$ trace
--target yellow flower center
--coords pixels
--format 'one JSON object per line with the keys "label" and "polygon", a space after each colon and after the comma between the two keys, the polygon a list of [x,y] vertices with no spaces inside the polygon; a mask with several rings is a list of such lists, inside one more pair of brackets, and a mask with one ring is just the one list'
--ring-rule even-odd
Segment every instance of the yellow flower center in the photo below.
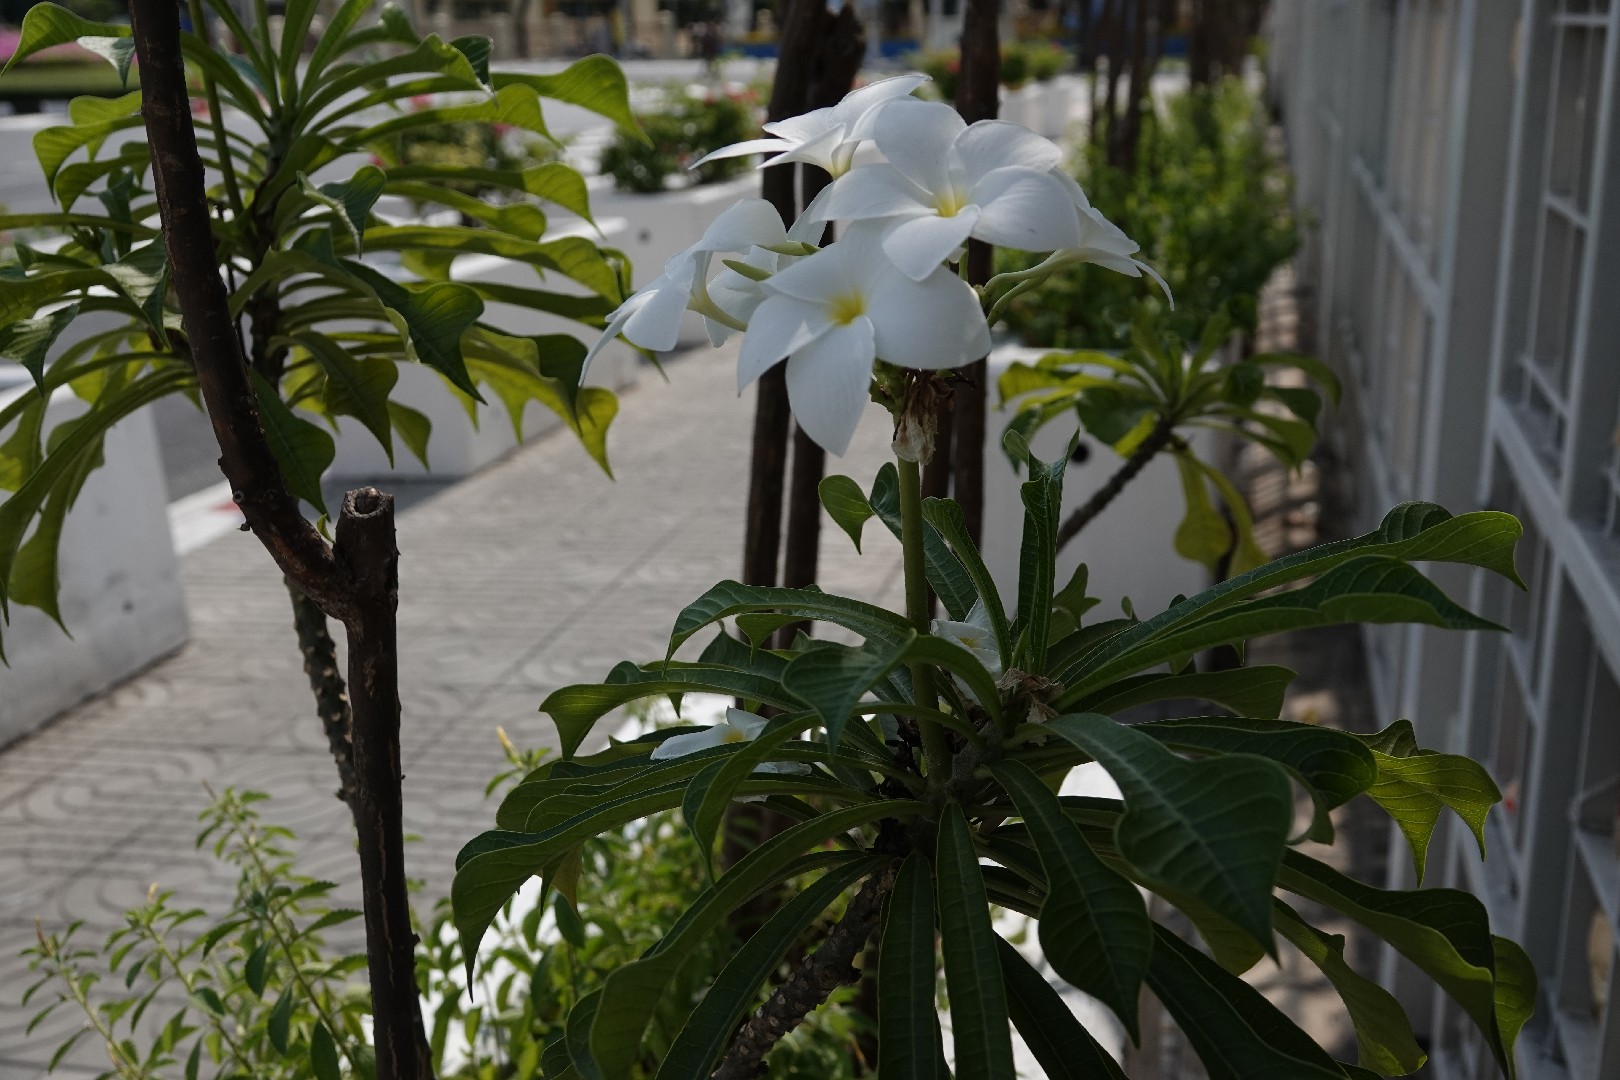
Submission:
{"label": "yellow flower center", "polygon": [[935,196],[935,205],[938,212],[942,217],[954,217],[967,205],[966,194],[954,188]]}
{"label": "yellow flower center", "polygon": [[840,325],[848,325],[866,313],[866,298],[858,292],[850,292],[833,298],[829,306],[829,316],[832,321]]}
{"label": "yellow flower center", "polygon": [[738,728],[732,727],[728,727],[723,736],[722,742],[727,744],[748,742],[748,738],[745,732]]}
{"label": "yellow flower center", "polygon": [[976,635],[959,635],[959,642],[965,647],[972,650],[981,648],[982,638]]}

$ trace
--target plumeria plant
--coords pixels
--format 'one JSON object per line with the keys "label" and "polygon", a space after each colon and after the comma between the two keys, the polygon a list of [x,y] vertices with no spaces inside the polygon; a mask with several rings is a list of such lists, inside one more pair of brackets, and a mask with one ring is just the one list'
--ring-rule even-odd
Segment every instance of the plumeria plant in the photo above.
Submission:
{"label": "plumeria plant", "polygon": [[[1462,1005],[1507,1075],[1536,991],[1525,952],[1491,932],[1482,903],[1456,890],[1388,891],[1351,879],[1299,846],[1334,840],[1333,811],[1359,795],[1374,799],[1406,833],[1419,875],[1442,809],[1451,808],[1479,837],[1498,790],[1476,762],[1420,748],[1406,720],[1365,736],[1279,719],[1291,672],[1272,666],[1200,671],[1198,654],[1282,631],[1348,622],[1421,623],[1462,630],[1498,628],[1455,604],[1412,564],[1432,560],[1483,567],[1513,580],[1518,523],[1508,515],[1405,503],[1369,533],[1257,566],[1147,619],[1086,620],[1085,578],[1056,580],[1055,543],[1065,460],[1039,461],[1016,430],[1005,445],[1028,471],[1017,595],[1002,597],[952,502],[920,496],[943,373],[981,357],[1009,292],[1039,288],[1041,271],[970,287],[958,274],[967,238],[1044,253],[1047,271],[1085,260],[1140,277],[1135,243],[1097,215],[1058,170],[1057,147],[1008,122],[963,123],[948,107],[911,100],[917,75],[876,83],[731,152],[775,151],[829,168],[835,181],[791,226],[758,201],[740,202],[610,318],[606,335],[661,349],[688,308],[705,316],[716,341],[740,332],[739,387],[785,360],[789,398],[805,432],[841,455],[870,398],[893,414],[895,458],[866,490],[844,477],[823,487],[830,511],[855,536],[876,515],[901,541],[906,612],[823,591],[718,583],[677,615],[664,658],[619,664],[603,682],[559,688],[541,706],[557,726],[563,756],[534,770],[503,799],[491,830],[462,850],[452,895],[468,963],[492,921],[528,878],[570,896],[593,888],[579,855],[590,838],[676,807],[710,861],[730,802],[758,799],[791,823],[722,870],[658,942],[574,1007],[547,1075],[621,1080],[638,1067],[650,1021],[687,962],[744,902],[789,880],[808,881],[735,952],[661,1056],[659,1079],[755,1076],[770,1048],[828,996],[875,933],[879,1075],[888,1080],[946,1075],[937,989],[946,987],[956,1077],[993,1080],[1014,1076],[1014,1027],[1049,1077],[1122,1077],[1122,1071],[1023,951],[998,935],[991,916],[1000,908],[1037,919],[1040,954],[1061,979],[1106,1004],[1133,1040],[1145,987],[1180,1025],[1214,1080],[1363,1078],[1412,1074],[1425,1057],[1397,1000],[1346,962],[1343,940],[1312,925],[1300,901],[1337,911],[1398,950]],[[1339,989],[1358,1034],[1358,1061],[1339,1062],[1239,976],[1287,947],[1303,953]],[[599,720],[637,699],[700,692],[739,699],[723,726],[658,730],[627,741],[591,739]],[[1119,786],[1119,799],[1059,795],[1065,776],[1094,763]],[[1188,942],[1151,917],[1144,890],[1187,917],[1200,940]],[[778,648],[779,630],[806,620],[830,624],[851,644],[805,637]],[[794,951],[820,913],[844,902],[841,916],[812,953]],[[1133,723],[1138,705],[1199,702],[1183,716]],[[825,222],[844,223],[837,243],[818,246]]]}

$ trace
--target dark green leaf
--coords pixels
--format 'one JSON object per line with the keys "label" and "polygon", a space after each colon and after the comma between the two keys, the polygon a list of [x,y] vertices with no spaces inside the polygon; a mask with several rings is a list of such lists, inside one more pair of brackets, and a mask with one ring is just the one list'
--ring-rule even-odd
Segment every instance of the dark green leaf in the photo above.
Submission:
{"label": "dark green leaf", "polygon": [[328,414],[354,416],[375,436],[386,452],[389,462],[393,463],[392,423],[388,398],[398,380],[398,366],[388,359],[352,356],[328,336],[312,333],[301,333],[293,336],[293,340],[306,349],[315,360],[326,377],[324,404]]}
{"label": "dark green leaf", "polygon": [[1175,675],[1155,673],[1124,679],[1075,704],[1075,709],[1111,715],[1142,704],[1179,699],[1188,699],[1212,702],[1245,717],[1274,718],[1280,714],[1287,689],[1296,674],[1292,670],[1277,666],[1258,665],[1250,667]]}
{"label": "dark green leaf", "polygon": [[21,320],[0,328],[0,357],[19,362],[29,371],[41,393],[47,393],[44,381],[44,366],[50,349],[62,332],[78,315],[80,304],[72,303],[38,318]]}
{"label": "dark green leaf", "polygon": [[1049,1080],[1129,1080],[1113,1058],[1078,1021],[1070,1007],[1044,977],[1024,959],[1014,947],[998,936],[997,943],[1001,969],[1006,987],[1010,1018]]}
{"label": "dark green leaf", "polygon": [[1105,1003],[1123,1023],[1134,1041],[1139,1040],[1137,1004],[1152,945],[1151,927],[1143,900],[1135,885],[1103,863],[1065,813],[1055,794],[1029,769],[1017,761],[1007,760],[991,767],[993,775],[1006,788],[1034,843],[1047,879],[1046,897],[1039,912],[1039,940],[1048,962],[1061,978]]}
{"label": "dark green leaf", "polygon": [[[927,524],[924,536],[925,573],[928,581],[950,619],[960,621],[967,617],[977,597],[971,578],[934,527]],[[903,535],[898,488],[898,473],[893,463],[885,463],[875,477],[868,504],[897,540]]]}
{"label": "dark green leaf", "polygon": [[813,708],[825,727],[829,746],[836,749],[845,724],[858,701],[891,670],[899,663],[915,636],[913,631],[894,642],[873,640],[858,648],[831,643],[795,657],[782,673],[782,687]]}
{"label": "dark green leaf", "polygon": [[258,400],[261,422],[288,489],[293,495],[315,507],[322,516],[328,516],[319,480],[335,458],[335,443],[329,434],[316,425],[297,416],[282,400],[278,392],[256,370],[251,375]]}
{"label": "dark green leaf", "polygon": [[263,942],[249,956],[244,965],[244,980],[251,992],[257,997],[262,997],[266,982],[268,953],[270,946],[269,942]]}
{"label": "dark green leaf", "polygon": [[903,862],[885,906],[878,962],[878,1074],[886,1080],[937,1080],[934,1056],[921,1050],[937,1040],[936,994],[939,966],[935,948],[935,902],[930,865],[923,855],[914,851]]}
{"label": "dark green leaf", "polygon": [[384,188],[386,176],[383,170],[372,165],[364,165],[347,181],[326,183],[317,187],[301,173],[297,176],[305,196],[333,210],[339,224],[348,232],[357,252],[362,250],[363,238],[371,210]]}
{"label": "dark green leaf", "polygon": [[938,886],[937,899],[941,944],[956,1054],[955,1073],[962,1080],[1002,1080],[1015,1074],[1005,992],[985,888],[969,825],[959,806],[950,803],[941,817],[935,864]]}
{"label": "dark green leaf", "polygon": [[1288,840],[1294,805],[1287,774],[1265,758],[1237,755],[1191,761],[1179,757],[1149,735],[1094,713],[1055,717],[1047,726],[1097,760],[1120,787],[1127,807],[1114,832],[1121,855],[1158,891],[1174,902],[1181,896],[1195,897],[1246,932],[1272,953],[1270,900],[1277,869]]}
{"label": "dark green leaf", "polygon": [[960,506],[953,501],[929,498],[924,500],[923,512],[925,520],[942,538],[961,563],[974,585],[979,602],[983,605],[996,641],[998,655],[1004,665],[1011,659],[1012,637],[1004,606],[994,582],[968,530]]}
{"label": "dark green leaf", "polygon": [[[1020,642],[1021,655],[1013,661],[1024,670],[1045,672],[1054,592],[1056,588],[1056,535],[1060,523],[1063,475],[1068,459],[1065,455],[1051,462],[1041,462],[1025,446],[1022,456],[1027,466],[1029,478],[1020,488],[1025,513],[1019,565],[1018,616],[1012,630],[1012,637]],[[1019,455],[1019,437],[1009,434],[1005,441],[1009,454]]]}
{"label": "dark green leaf", "polygon": [[913,630],[903,617],[885,609],[856,600],[822,592],[814,587],[798,589],[751,586],[732,581],[722,581],[680,612],[672,631],[669,649],[670,654],[696,632],[723,618],[751,611],[774,611],[786,615],[835,623],[873,640],[895,643],[907,639]]}
{"label": "dark green leaf", "polygon": [[861,551],[861,535],[864,524],[874,513],[859,485],[849,477],[835,474],[823,478],[818,487],[820,501],[833,521],[850,537],[857,551]]}

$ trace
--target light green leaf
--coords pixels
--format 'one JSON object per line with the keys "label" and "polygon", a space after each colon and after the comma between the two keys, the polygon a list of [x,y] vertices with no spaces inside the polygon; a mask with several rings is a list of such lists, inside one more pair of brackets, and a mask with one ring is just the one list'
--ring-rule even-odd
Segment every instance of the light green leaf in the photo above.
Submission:
{"label": "light green leaf", "polygon": [[1076,568],[1069,582],[1053,596],[1050,640],[1055,644],[1062,641],[1081,628],[1083,615],[1101,601],[1097,598],[1087,596],[1089,570],[1087,564],[1081,563]]}
{"label": "light green leaf", "polygon": [[1349,1013],[1356,1032],[1359,1064],[1383,1076],[1405,1076],[1420,1070],[1428,1056],[1417,1044],[1409,1019],[1399,1001],[1385,989],[1353,970],[1345,960],[1345,939],[1342,935],[1328,934],[1308,924],[1289,905],[1276,901],[1274,924],[1276,929],[1318,967],[1334,986]]}
{"label": "light green leaf", "polygon": [[328,515],[320,485],[321,477],[335,458],[335,444],[331,436],[317,425],[299,417],[282,400],[278,392],[256,370],[251,375],[258,400],[261,422],[288,489],[294,496],[316,508],[323,517]]}
{"label": "light green leaf", "polygon": [[1389,814],[1409,841],[1417,882],[1421,884],[1425,874],[1427,849],[1442,808],[1450,808],[1470,827],[1483,859],[1485,855],[1484,827],[1490,808],[1502,799],[1500,791],[1485,767],[1467,757],[1419,749],[1410,721],[1402,719],[1375,735],[1360,737],[1370,749],[1376,765],[1376,780],[1365,792]]}
{"label": "light green leaf", "polygon": [[960,1080],[1000,1080],[1015,1075],[1005,992],[985,888],[970,828],[960,806],[949,804],[941,817],[935,866],[940,937],[956,1052],[955,1073]]}
{"label": "light green leaf", "polygon": [[388,413],[394,430],[405,443],[410,452],[420,461],[424,468],[429,468],[428,444],[431,433],[431,422],[426,415],[417,410],[390,400],[387,404]]}
{"label": "light green leaf", "polygon": [[549,75],[533,75],[499,71],[493,75],[494,86],[498,89],[515,84],[527,85],[544,97],[580,106],[612,120],[624,133],[646,140],[630,109],[627,84],[623,72],[613,60],[603,55],[592,55],[575,62],[561,72]]}
{"label": "light green leaf", "polygon": [[297,175],[302,192],[314,201],[331,209],[348,233],[358,252],[362,250],[363,239],[371,210],[384,188],[386,177],[384,171],[370,164],[362,166],[348,181],[326,183],[316,187],[303,172]]}
{"label": "light green leaf", "polygon": [[1152,932],[1145,905],[1135,885],[1103,863],[1065,813],[1057,797],[1028,767],[1011,759],[991,766],[992,775],[1006,788],[1034,843],[1047,879],[1046,897],[1039,912],[1039,939],[1045,956],[1055,972],[1067,982],[1093,996],[1112,1009],[1134,1041],[1139,1041],[1137,1002],[1152,946]]}
{"label": "light green leaf", "polygon": [[91,22],[56,4],[49,2],[33,4],[24,15],[20,36],[13,54],[0,71],[7,71],[27,57],[52,46],[78,41],[81,37],[130,37],[131,29],[128,25]]}
{"label": "light green leaf", "polygon": [[903,861],[885,905],[878,961],[878,1074],[886,1080],[937,1080],[935,1055],[923,1051],[938,1039],[936,1000],[939,966],[935,945],[935,901],[930,864],[920,852],[913,852]]}
{"label": "light green leaf", "polygon": [[1149,735],[1095,714],[1061,716],[1048,722],[1050,729],[1097,760],[1121,788],[1127,809],[1114,830],[1120,853],[1156,890],[1174,902],[1181,896],[1193,896],[1238,926],[1273,954],[1270,899],[1276,872],[1289,837],[1294,805],[1287,774],[1265,758],[1237,755],[1190,761],[1179,757]]}
{"label": "light green leaf", "polygon": [[850,537],[857,551],[861,551],[861,535],[864,524],[874,513],[869,504],[865,494],[857,483],[847,476],[834,474],[824,478],[817,487],[820,501],[833,521]]}
{"label": "light green leaf", "polygon": [[1180,476],[1186,512],[1174,535],[1174,549],[1185,558],[1200,563],[1213,572],[1232,545],[1232,530],[1212,502],[1201,471],[1186,453],[1172,454]]}
{"label": "light green leaf", "polygon": [[1011,945],[997,935],[998,954],[1007,992],[1010,1018],[1049,1080],[1129,1080],[1113,1058],[1078,1021],[1070,1007],[1040,973]]}
{"label": "light green leaf", "polygon": [[708,1076],[758,994],[761,986],[771,979],[790,947],[837,898],[871,868],[868,864],[856,862],[832,869],[781,907],[736,950],[682,1027],[659,1066],[654,1080]]}

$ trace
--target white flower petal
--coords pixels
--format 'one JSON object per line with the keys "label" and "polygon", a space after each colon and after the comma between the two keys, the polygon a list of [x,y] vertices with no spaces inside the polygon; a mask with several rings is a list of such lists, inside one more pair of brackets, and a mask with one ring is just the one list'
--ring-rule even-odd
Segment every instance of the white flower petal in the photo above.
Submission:
{"label": "white flower petal", "polygon": [[793,143],[802,143],[820,137],[829,131],[841,126],[834,110],[837,106],[827,106],[781,120],[764,123],[761,128],[769,134]]}
{"label": "white flower petal", "polygon": [[993,629],[984,599],[980,598],[975,600],[966,618],[967,624],[985,630]]}
{"label": "white flower petal", "polygon": [[761,166],[797,162],[813,164],[836,174],[843,171],[836,165],[841,149],[847,144],[843,128],[835,127],[798,143],[780,155],[763,162]]}
{"label": "white flower petal", "polygon": [[808,763],[798,762],[765,762],[756,767],[752,772],[756,773],[802,775],[807,775],[812,771]]}
{"label": "white flower petal", "polygon": [[972,185],[993,170],[1008,167],[1024,167],[1044,172],[1058,165],[1063,157],[1061,149],[1050,141],[1020,125],[1001,120],[982,120],[968,127],[955,141],[954,150],[966,181]]}
{"label": "white flower petal", "polygon": [[826,327],[818,317],[814,326],[811,321],[820,314],[819,307],[791,297],[768,295],[754,313],[740,351],[738,371],[739,393],[772,366],[790,353],[810,343]]}
{"label": "white flower petal", "polygon": [[632,296],[609,316],[605,329],[588,351],[582,363],[580,377],[582,383],[591,364],[597,355],[612,341],[619,337],[625,324],[636,311],[647,302],[649,296],[639,293]]}
{"label": "white flower petal", "polygon": [[1167,283],[1157,271],[1149,264],[1140,260],[1132,260],[1133,264],[1155,282],[1163,292],[1171,309],[1174,310],[1175,304],[1173,294]]}
{"label": "white flower petal", "polygon": [[672,278],[667,275],[656,280],[637,294],[648,297],[625,322],[623,333],[627,340],[640,347],[656,351],[669,351],[677,345],[682,317],[690,301],[692,282],[697,269],[695,263],[676,268],[681,276]]}
{"label": "white flower petal", "polygon": [[861,260],[875,254],[865,233],[852,232],[825,249],[786,265],[763,284],[768,292],[823,304],[849,292],[868,276],[861,272]]}
{"label": "white flower petal", "polygon": [[755,739],[769,722],[767,718],[758,715],[735,707],[728,707],[726,714],[726,724],[740,731],[750,740]]}
{"label": "white flower petal", "polygon": [[973,287],[941,268],[919,283],[898,275],[890,275],[873,297],[869,314],[874,326],[877,355],[889,362],[916,369],[941,369],[957,367],[981,358],[989,352],[989,331]]}
{"label": "white flower petal", "polygon": [[698,242],[689,250],[715,252],[745,252],[755,246],[770,246],[785,243],[787,235],[779,214],[772,204],[761,198],[748,198],[740,201],[720,214],[707,228]]}
{"label": "white flower petal", "polygon": [[955,158],[953,143],[966,129],[966,124],[953,108],[942,103],[917,100],[895,100],[881,111],[874,126],[874,140],[890,163],[909,178],[929,191],[942,192],[949,189],[954,179],[950,165]]}
{"label": "white flower petal", "polygon": [[795,143],[779,138],[762,138],[735,143],[711,152],[689,165],[687,169],[692,170],[712,161],[755,154],[775,153],[792,148]]}
{"label": "white flower petal", "polygon": [[931,274],[963,244],[974,231],[980,217],[979,208],[969,206],[953,217],[928,216],[912,218],[898,223],[886,232],[882,250],[903,274],[914,281],[920,281]]}
{"label": "white flower petal", "polygon": [[709,727],[699,731],[676,735],[666,739],[654,748],[650,756],[651,760],[665,760],[683,756],[721,745],[725,742],[728,730],[727,725],[721,724]]}
{"label": "white flower petal", "polygon": [[822,238],[825,223],[833,218],[826,209],[836,184],[824,187],[801,212],[799,217],[788,231],[788,239],[792,241],[819,244]]}
{"label": "white flower petal", "polygon": [[1080,245],[1082,238],[1078,217],[1063,185],[1046,172],[1017,168],[991,170],[973,190],[973,200],[980,208],[979,220],[972,235],[995,245],[1025,251],[1050,251]]}
{"label": "white flower petal", "polygon": [[871,321],[861,316],[847,325],[836,326],[790,356],[785,374],[791,410],[801,429],[828,452],[841,457],[845,452],[868,402],[874,356],[873,329]]}
{"label": "white flower petal", "polygon": [[867,220],[935,214],[934,201],[930,194],[890,165],[876,164],[854,169],[834,182],[820,198],[826,199],[817,212],[827,218],[838,220]]}
{"label": "white flower petal", "polygon": [[881,110],[893,101],[905,98],[930,78],[916,72],[875,81],[852,91],[834,108],[839,120],[848,126],[848,138],[853,141],[872,138],[872,126]]}

